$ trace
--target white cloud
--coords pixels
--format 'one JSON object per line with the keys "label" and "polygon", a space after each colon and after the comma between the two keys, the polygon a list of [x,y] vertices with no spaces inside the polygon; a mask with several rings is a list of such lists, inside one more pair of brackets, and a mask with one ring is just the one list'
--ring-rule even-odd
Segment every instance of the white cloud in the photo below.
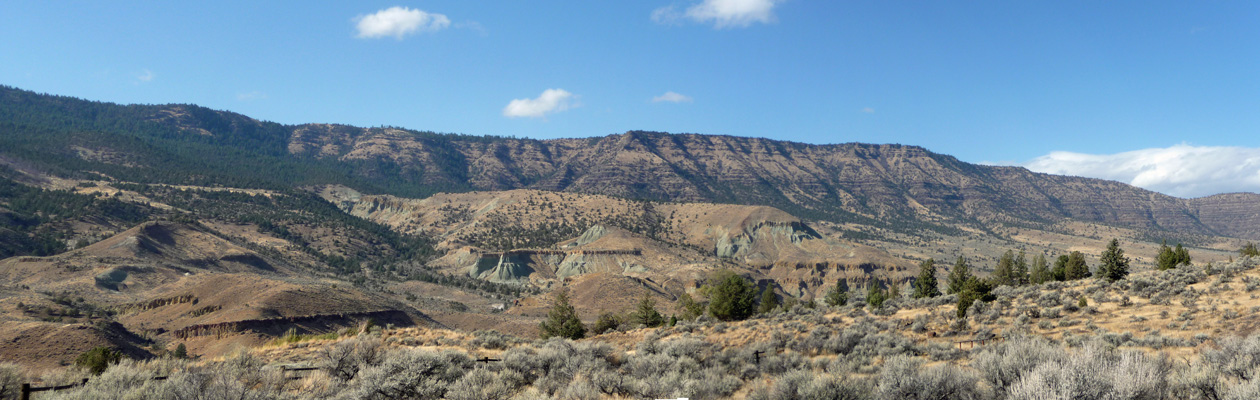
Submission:
{"label": "white cloud", "polygon": [[373,14],[356,16],[354,19],[358,33],[356,37],[367,39],[393,36],[400,41],[404,36],[418,32],[432,32],[447,28],[451,23],[450,19],[443,14],[429,13],[421,10],[395,6],[387,9],[380,10]]}
{"label": "white cloud", "polygon": [[1032,171],[1056,174],[1090,177],[1120,181],[1139,187],[1179,197],[1198,197],[1222,193],[1247,191],[1260,193],[1260,148],[1193,146],[1184,143],[1166,148],[1152,148],[1106,155],[1098,155],[1057,151],[1021,164]]}
{"label": "white cloud", "polygon": [[658,23],[667,24],[673,24],[685,18],[700,23],[713,23],[715,28],[746,27],[756,23],[772,23],[776,19],[772,9],[783,0],[704,0],[700,3],[692,5],[684,11],[680,11],[673,5],[662,7],[653,11],[652,20]]}
{"label": "white cloud", "polygon": [[667,92],[659,96],[654,97],[651,102],[669,102],[676,103],[689,102],[687,103],[694,101],[691,97],[671,91],[667,91]]}
{"label": "white cloud", "polygon": [[544,115],[565,110],[579,106],[572,101],[577,97],[568,91],[561,89],[547,89],[541,93],[539,97],[532,99],[514,99],[503,109],[502,114],[507,117],[512,118],[523,117],[536,118],[546,116]]}
{"label": "white cloud", "polygon": [[143,69],[141,74],[135,77],[140,82],[150,82],[155,78],[155,74],[151,71],[147,69]]}
{"label": "white cloud", "polygon": [[253,92],[242,93],[238,93],[237,98],[240,101],[249,101],[266,99],[267,95],[265,93],[258,91],[251,91]]}
{"label": "white cloud", "polygon": [[863,113],[875,113],[875,109],[870,107],[865,107],[860,110]]}

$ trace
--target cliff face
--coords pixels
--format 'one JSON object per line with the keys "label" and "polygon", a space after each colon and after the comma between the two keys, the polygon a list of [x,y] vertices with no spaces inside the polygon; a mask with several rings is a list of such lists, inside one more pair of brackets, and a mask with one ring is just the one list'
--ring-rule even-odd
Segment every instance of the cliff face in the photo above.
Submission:
{"label": "cliff face", "polygon": [[296,155],[356,162],[386,163],[414,175],[417,182],[464,185],[477,190],[528,188],[675,201],[703,201],[770,205],[803,217],[838,221],[879,222],[886,225],[911,227],[933,224],[941,226],[990,222],[1045,223],[1066,218],[1145,229],[1159,229],[1187,233],[1259,238],[1260,206],[1253,195],[1225,195],[1193,200],[1179,199],[1112,181],[1035,173],[1022,168],[973,165],[914,146],[857,144],[812,145],[757,138],[640,132],[586,139],[535,140],[474,138],[383,129],[365,129],[325,125],[308,125],[295,128],[290,149]]}

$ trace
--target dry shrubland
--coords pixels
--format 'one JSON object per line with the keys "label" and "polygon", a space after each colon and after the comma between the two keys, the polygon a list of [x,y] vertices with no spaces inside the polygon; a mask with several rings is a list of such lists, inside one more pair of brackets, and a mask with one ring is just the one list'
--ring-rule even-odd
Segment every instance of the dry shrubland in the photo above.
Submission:
{"label": "dry shrubland", "polygon": [[[437,398],[462,399],[736,398],[759,399],[1260,399],[1260,335],[1253,334],[1260,271],[1250,257],[1210,268],[1188,266],[1166,271],[1143,271],[1113,283],[1091,280],[995,289],[996,301],[977,302],[961,320],[954,311],[954,295],[927,299],[895,298],[873,311],[859,298],[840,308],[797,306],[738,322],[718,322],[705,317],[655,329],[625,329],[582,340],[527,340],[490,331],[467,333],[425,328],[375,329],[350,337],[273,345],[214,360],[155,359],[144,361],[123,360],[80,388],[58,392],[46,398],[283,399],[287,398],[352,399]],[[13,383],[33,379],[15,365],[0,365],[0,390],[11,396]],[[281,365],[313,366],[319,369],[307,372],[282,370]],[[70,381],[80,376],[68,371],[44,379]],[[959,345],[964,340],[997,338],[980,343]],[[502,361],[477,363],[484,356]]]}

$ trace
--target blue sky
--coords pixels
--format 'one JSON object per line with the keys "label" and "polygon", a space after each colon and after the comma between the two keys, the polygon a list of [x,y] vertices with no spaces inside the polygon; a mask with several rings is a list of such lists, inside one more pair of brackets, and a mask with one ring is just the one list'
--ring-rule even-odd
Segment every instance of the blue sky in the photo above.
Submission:
{"label": "blue sky", "polygon": [[968,161],[1024,165],[1035,170],[1116,179],[1183,197],[1260,188],[1260,2],[1056,1],[970,1],[643,0],[633,1],[144,2],[0,2],[0,83],[41,92],[123,103],[192,103],[283,123],[329,122],[368,126],[391,125],[423,130],[543,138],[601,136],[635,129],[764,137],[814,143],[868,142],[918,145]]}

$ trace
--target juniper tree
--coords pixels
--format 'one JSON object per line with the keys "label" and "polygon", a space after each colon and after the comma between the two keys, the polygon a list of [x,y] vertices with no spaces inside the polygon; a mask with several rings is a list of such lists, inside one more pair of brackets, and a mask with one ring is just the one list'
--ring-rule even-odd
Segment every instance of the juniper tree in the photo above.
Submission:
{"label": "juniper tree", "polygon": [[540,323],[540,336],[544,339],[548,339],[552,337],[561,337],[576,340],[585,337],[586,330],[581,321],[577,316],[574,307],[570,304],[568,295],[566,290],[561,289],[556,293],[553,307],[548,314],[548,319]]}
{"label": "juniper tree", "polygon": [[1175,260],[1177,265],[1191,265],[1192,260],[1187,250],[1179,243],[1178,243],[1173,251]]}
{"label": "juniper tree", "polygon": [[1167,246],[1166,241],[1161,243],[1160,249],[1155,260],[1155,265],[1158,270],[1166,270],[1175,268],[1176,264],[1175,255],[1174,251],[1168,246]]}
{"label": "juniper tree", "polygon": [[1014,252],[1008,249],[1000,258],[992,274],[995,285],[1015,286],[1018,280],[1015,276],[1014,269]]}
{"label": "juniper tree", "polygon": [[1100,256],[1101,263],[1098,268],[1098,273],[1099,277],[1112,282],[1123,279],[1128,275],[1130,259],[1124,256],[1124,251],[1120,248],[1118,239],[1113,238],[1110,242],[1106,250],[1104,250]]}
{"label": "juniper tree", "polygon": [[705,291],[709,297],[709,312],[713,317],[723,321],[742,320],[750,316],[754,310],[754,303],[756,294],[754,286],[744,278],[729,270],[722,269],[716,272],[710,279],[710,285],[706,285]]}
{"label": "juniper tree", "polygon": [[958,294],[958,300],[956,313],[958,318],[962,318],[966,317],[967,311],[975,301],[990,301],[995,300],[991,293],[994,284],[987,279],[971,276],[965,283],[963,288]]}
{"label": "juniper tree", "polygon": [[1053,277],[1048,267],[1046,259],[1043,254],[1038,254],[1033,257],[1032,268],[1029,277],[1029,282],[1033,284],[1042,284],[1053,279]]}
{"label": "juniper tree", "polygon": [[868,282],[868,291],[866,301],[871,308],[881,308],[887,297],[887,293],[883,288],[880,282],[876,278],[871,277]]}
{"label": "juniper tree", "polygon": [[769,313],[776,309],[779,305],[778,299],[773,290],[772,285],[767,285],[762,292],[760,301],[757,310],[759,314],[764,314]]}
{"label": "juniper tree", "polygon": [[654,327],[662,325],[665,321],[663,317],[655,308],[655,300],[651,298],[649,294],[645,292],[637,307],[637,311],[633,314],[632,319],[636,325],[639,324],[649,327]]}
{"label": "juniper tree", "polygon": [[1025,285],[1029,283],[1029,272],[1027,258],[1024,250],[1021,250],[1015,258],[1013,272],[1014,270],[1015,285]]}
{"label": "juniper tree", "polygon": [[972,276],[969,270],[969,267],[965,259],[960,255],[947,277],[947,289],[949,294],[956,294],[962,291],[968,279]]}
{"label": "juniper tree", "polygon": [[1065,272],[1065,280],[1075,280],[1087,278],[1092,276],[1087,265],[1083,254],[1078,251],[1073,251],[1068,257]]}
{"label": "juniper tree", "polygon": [[829,290],[825,297],[825,303],[832,307],[839,307],[845,305],[848,299],[848,290],[847,283],[842,279],[838,279],[836,284]]}
{"label": "juniper tree", "polygon": [[934,260],[930,258],[921,262],[919,275],[913,284],[914,287],[913,298],[929,298],[941,295],[938,285],[938,282],[935,275]]}
{"label": "juniper tree", "polygon": [[1067,266],[1070,260],[1069,255],[1060,255],[1057,257],[1051,272],[1051,278],[1056,281],[1064,281],[1068,280],[1067,275]]}

